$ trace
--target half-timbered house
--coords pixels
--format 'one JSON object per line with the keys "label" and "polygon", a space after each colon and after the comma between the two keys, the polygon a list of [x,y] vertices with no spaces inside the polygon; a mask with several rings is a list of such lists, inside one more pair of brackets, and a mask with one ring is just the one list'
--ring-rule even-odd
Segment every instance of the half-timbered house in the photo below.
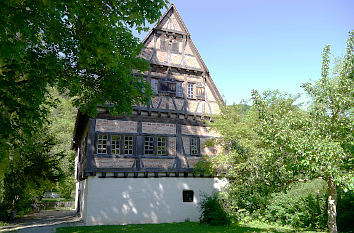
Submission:
{"label": "half-timbered house", "polygon": [[156,94],[147,106],[135,106],[131,116],[114,116],[101,110],[95,119],[79,113],[76,122],[73,147],[76,151],[77,208],[87,225],[106,224],[123,224],[177,222],[187,220],[198,221],[200,214],[199,203],[203,194],[209,194],[216,190],[220,183],[219,179],[203,174],[194,174],[194,167],[203,155],[218,153],[216,148],[210,148],[203,146],[207,140],[218,135],[207,127],[205,122],[210,121],[210,116],[219,113],[219,106],[223,101],[209,73],[191,38],[190,34],[175,7],[171,6],[149,33],[143,41],[144,47],[140,55],[151,64],[150,70],[144,74]]}

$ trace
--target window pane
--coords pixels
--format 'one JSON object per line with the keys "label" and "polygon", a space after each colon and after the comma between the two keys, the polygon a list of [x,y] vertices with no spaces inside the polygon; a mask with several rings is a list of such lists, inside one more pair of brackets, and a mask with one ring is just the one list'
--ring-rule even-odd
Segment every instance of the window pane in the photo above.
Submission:
{"label": "window pane", "polygon": [[183,202],[193,202],[194,196],[194,191],[192,190],[183,190]]}
{"label": "window pane", "polygon": [[102,154],[107,154],[107,147],[108,137],[109,136],[105,135],[100,134],[98,138],[97,153]]}
{"label": "window pane", "polygon": [[188,83],[188,98],[194,98],[194,84],[192,83]]}
{"label": "window pane", "polygon": [[120,150],[121,146],[120,145],[120,138],[121,140],[120,136],[114,135],[112,135],[111,153],[117,155],[118,155],[120,154]]}
{"label": "window pane", "polygon": [[161,79],[159,86],[159,91],[162,92],[166,92],[172,94],[176,94],[176,83],[171,81],[162,81]]}
{"label": "window pane", "polygon": [[191,155],[198,155],[199,153],[199,142],[198,138],[191,138],[190,145],[191,151]]}
{"label": "window pane", "polygon": [[166,51],[167,49],[167,44],[165,39],[163,38],[161,38],[160,41],[160,50],[162,51]]}
{"label": "window pane", "polygon": [[157,154],[160,155],[167,155],[167,138],[165,137],[158,137],[157,140]]}
{"label": "window pane", "polygon": [[154,153],[154,138],[150,136],[146,136],[144,139],[144,154],[147,155],[153,155]]}
{"label": "window pane", "polygon": [[183,92],[182,83],[181,82],[177,82],[177,84],[176,88],[177,88],[176,92],[176,96],[179,97],[183,97]]}
{"label": "window pane", "polygon": [[179,42],[175,41],[172,42],[171,51],[173,52],[177,52],[175,53],[179,52]]}
{"label": "window pane", "polygon": [[154,94],[158,94],[158,80],[156,79],[151,79],[151,86],[154,93]]}
{"label": "window pane", "polygon": [[133,146],[134,142],[133,140],[133,136],[124,136],[124,154],[127,155],[132,155],[133,153]]}
{"label": "window pane", "polygon": [[204,95],[205,91],[204,92],[204,87],[198,87],[197,90],[197,98],[200,99],[204,99]]}

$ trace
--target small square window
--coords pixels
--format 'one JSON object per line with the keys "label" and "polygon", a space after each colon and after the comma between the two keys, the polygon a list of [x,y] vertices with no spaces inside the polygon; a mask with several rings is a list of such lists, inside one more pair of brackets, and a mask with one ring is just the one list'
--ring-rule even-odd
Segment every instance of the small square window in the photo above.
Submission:
{"label": "small square window", "polygon": [[183,190],[183,202],[193,202],[194,196],[194,191],[192,190]]}
{"label": "small square window", "polygon": [[107,154],[107,148],[108,140],[108,136],[106,135],[99,134],[98,136],[97,153],[102,154]]}

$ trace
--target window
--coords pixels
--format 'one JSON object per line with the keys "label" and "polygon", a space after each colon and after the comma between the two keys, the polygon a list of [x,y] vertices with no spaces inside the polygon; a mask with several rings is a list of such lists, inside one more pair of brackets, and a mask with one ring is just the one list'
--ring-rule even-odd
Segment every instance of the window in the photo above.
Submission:
{"label": "window", "polygon": [[147,155],[153,155],[154,153],[154,138],[151,136],[145,136],[144,139],[144,154]]}
{"label": "window", "polygon": [[182,83],[181,82],[177,82],[176,87],[176,96],[179,97],[183,97],[183,92]]}
{"label": "window", "polygon": [[194,98],[194,83],[188,83],[188,98]]}
{"label": "window", "polygon": [[194,191],[192,190],[183,190],[183,202],[193,202],[194,196]]}
{"label": "window", "polygon": [[167,155],[167,138],[165,137],[157,137],[157,154],[160,155]]}
{"label": "window", "polygon": [[154,94],[158,94],[158,80],[156,79],[151,79],[151,86],[154,93]]}
{"label": "window", "polygon": [[193,136],[190,140],[190,145],[191,155],[199,155],[199,139],[194,137]]}
{"label": "window", "polygon": [[120,141],[121,137],[116,135],[112,135],[111,140],[111,154],[119,155],[120,154],[121,144],[120,146]]}
{"label": "window", "polygon": [[165,93],[176,94],[176,82],[168,81],[160,81],[159,90],[160,92]]}
{"label": "window", "polygon": [[124,136],[124,154],[127,155],[132,155],[133,153],[133,145],[134,143],[133,136]]}
{"label": "window", "polygon": [[102,154],[107,154],[107,148],[108,140],[108,136],[106,135],[99,134],[97,148],[97,153]]}
{"label": "window", "polygon": [[162,51],[166,51],[167,49],[167,44],[165,39],[163,38],[161,38],[160,41],[160,50]]}
{"label": "window", "polygon": [[173,41],[172,44],[171,48],[171,52],[173,52],[178,53],[179,51],[179,42],[175,41]]}
{"label": "window", "polygon": [[197,98],[200,99],[204,100],[205,96],[204,98],[205,94],[204,87],[197,87]]}

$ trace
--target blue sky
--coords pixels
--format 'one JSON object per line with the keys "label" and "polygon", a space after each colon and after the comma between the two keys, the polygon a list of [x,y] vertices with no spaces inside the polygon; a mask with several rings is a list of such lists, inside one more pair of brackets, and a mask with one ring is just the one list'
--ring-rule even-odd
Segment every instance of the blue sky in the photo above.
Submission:
{"label": "blue sky", "polygon": [[[190,33],[191,37],[209,70],[213,79],[221,94],[226,100],[227,104],[238,103],[243,99],[249,99],[252,88],[261,91],[278,89],[292,94],[303,93],[300,85],[311,80],[316,80],[320,77],[321,67],[321,53],[324,46],[328,44],[332,46],[333,57],[344,55],[346,42],[349,30],[354,30],[354,0],[247,0],[241,1],[233,0],[223,1],[175,0],[170,2],[175,4]],[[145,32],[139,37],[144,39]]]}

